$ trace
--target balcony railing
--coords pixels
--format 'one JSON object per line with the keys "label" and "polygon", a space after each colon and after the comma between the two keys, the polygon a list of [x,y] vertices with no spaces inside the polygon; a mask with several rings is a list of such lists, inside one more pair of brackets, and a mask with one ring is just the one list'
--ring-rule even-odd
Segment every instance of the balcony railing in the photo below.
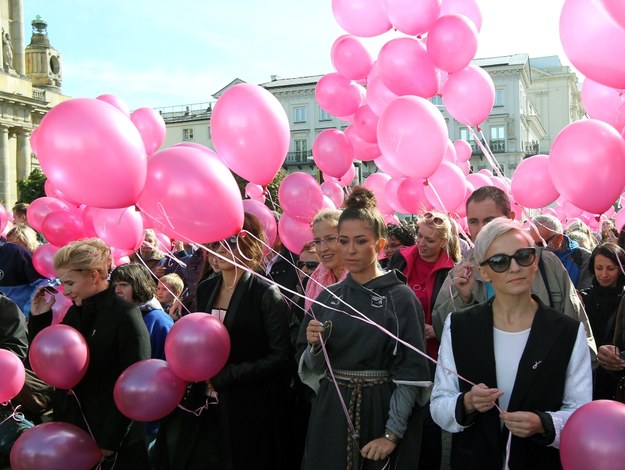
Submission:
{"label": "balcony railing", "polygon": [[42,89],[34,88],[32,90],[33,98],[36,100],[43,101],[47,101],[46,96],[46,90]]}
{"label": "balcony railing", "polygon": [[[505,144],[505,140],[502,139],[490,140],[488,145],[493,153],[505,153],[506,151]],[[473,155],[483,155],[483,152],[479,145],[476,141],[469,141],[471,146]]]}
{"label": "balcony railing", "polygon": [[285,163],[287,165],[291,165],[304,164],[309,163],[309,158],[312,158],[312,150],[308,150],[306,151],[302,151],[288,152],[287,157]]}
{"label": "balcony railing", "polygon": [[524,152],[527,156],[531,156],[536,155],[540,153],[539,144],[538,142],[526,142],[524,145]]}

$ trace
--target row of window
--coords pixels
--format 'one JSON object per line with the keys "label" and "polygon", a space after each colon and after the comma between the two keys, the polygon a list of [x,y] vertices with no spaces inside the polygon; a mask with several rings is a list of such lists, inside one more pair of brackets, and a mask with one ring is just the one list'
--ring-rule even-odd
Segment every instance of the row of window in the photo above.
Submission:
{"label": "row of window", "polygon": [[[307,122],[307,106],[297,106],[293,108],[293,123],[302,123]],[[325,111],[321,108],[319,108],[320,112],[319,117],[319,121],[331,121],[333,118],[333,116]]]}

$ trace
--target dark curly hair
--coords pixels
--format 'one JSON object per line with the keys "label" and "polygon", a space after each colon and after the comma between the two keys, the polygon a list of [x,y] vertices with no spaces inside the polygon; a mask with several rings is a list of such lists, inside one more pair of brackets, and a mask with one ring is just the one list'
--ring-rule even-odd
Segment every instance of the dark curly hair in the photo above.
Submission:
{"label": "dark curly hair", "polygon": [[381,214],[376,206],[376,200],[374,194],[366,188],[359,186],[355,186],[345,202],[345,207],[339,219],[339,230],[342,223],[347,220],[359,220],[364,222],[373,230],[376,240],[387,238],[387,226]]}
{"label": "dark curly hair", "polygon": [[152,299],[156,293],[156,288],[157,284],[150,270],[143,265],[138,263],[131,263],[116,267],[111,273],[110,279],[112,283],[119,282],[126,282],[131,286],[133,291],[132,298],[138,304],[142,304]]}
{"label": "dark curly hair", "polygon": [[390,224],[387,226],[388,234],[388,238],[393,237],[397,239],[403,246],[412,246],[416,244],[416,230],[413,225],[403,224],[398,225],[394,224]]}

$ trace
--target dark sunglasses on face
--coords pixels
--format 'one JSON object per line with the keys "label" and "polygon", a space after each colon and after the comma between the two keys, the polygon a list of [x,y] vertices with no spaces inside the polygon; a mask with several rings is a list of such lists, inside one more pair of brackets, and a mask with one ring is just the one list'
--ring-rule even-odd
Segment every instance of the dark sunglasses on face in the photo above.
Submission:
{"label": "dark sunglasses on face", "polygon": [[313,270],[316,269],[319,264],[319,262],[313,261],[298,261],[296,266],[300,269],[302,269],[305,267],[309,269],[309,270]]}
{"label": "dark sunglasses on face", "polygon": [[531,265],[536,260],[536,248],[523,248],[516,251],[513,255],[499,254],[494,255],[479,264],[482,266],[488,264],[493,271],[498,273],[502,273],[508,270],[510,266],[513,258],[519,266],[526,267]]}

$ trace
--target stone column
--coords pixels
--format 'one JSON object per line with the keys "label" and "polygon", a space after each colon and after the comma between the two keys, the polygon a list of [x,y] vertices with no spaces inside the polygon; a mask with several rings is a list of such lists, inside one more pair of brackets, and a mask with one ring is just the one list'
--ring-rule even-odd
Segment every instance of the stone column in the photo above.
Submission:
{"label": "stone column", "polygon": [[25,76],[25,47],[23,31],[24,22],[23,13],[23,4],[22,0],[10,0],[10,16],[11,14],[10,33],[11,41],[13,49],[13,67],[19,76]]}
{"label": "stone column", "polygon": [[17,180],[27,178],[32,170],[31,165],[30,131],[24,129],[18,129],[16,132],[16,156]]}
{"label": "stone column", "polygon": [[10,200],[11,196],[11,179],[10,170],[9,135],[8,128],[4,126],[0,126],[0,199],[6,208],[15,201]]}

